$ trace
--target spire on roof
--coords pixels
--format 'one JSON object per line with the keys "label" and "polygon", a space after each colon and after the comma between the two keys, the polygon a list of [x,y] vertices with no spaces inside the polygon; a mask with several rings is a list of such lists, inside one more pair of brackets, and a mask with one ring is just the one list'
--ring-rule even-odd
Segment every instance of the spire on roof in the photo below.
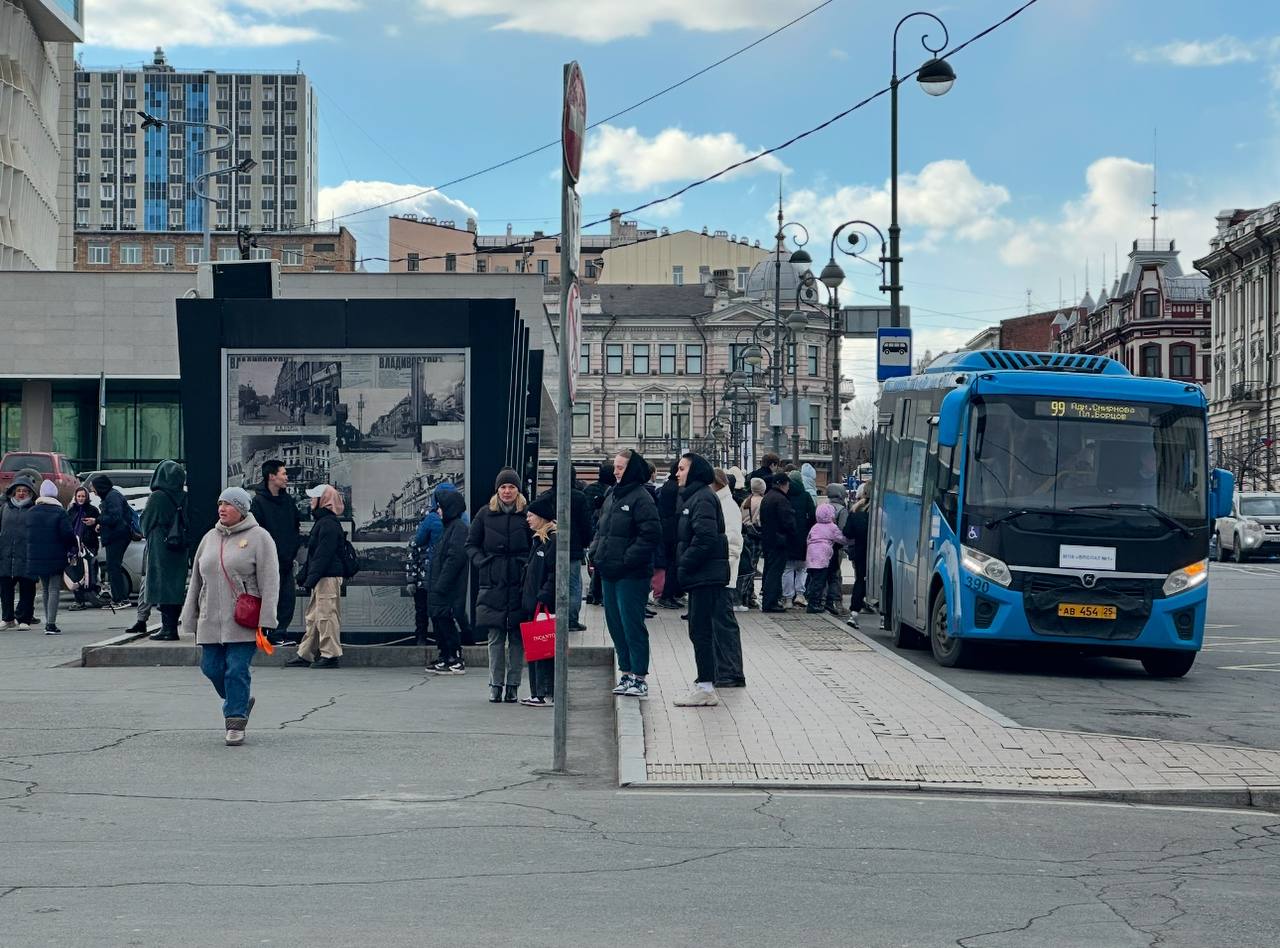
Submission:
{"label": "spire on roof", "polygon": [[1092,312],[1096,306],[1095,302],[1087,288],[1085,293],[1079,304],[1086,312]]}

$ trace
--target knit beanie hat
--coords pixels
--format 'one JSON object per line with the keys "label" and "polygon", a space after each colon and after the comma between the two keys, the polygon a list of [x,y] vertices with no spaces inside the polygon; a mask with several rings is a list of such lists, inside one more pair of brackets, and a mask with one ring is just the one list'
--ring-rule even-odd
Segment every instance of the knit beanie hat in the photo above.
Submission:
{"label": "knit beanie hat", "polygon": [[219,503],[226,503],[237,509],[242,516],[248,516],[250,512],[252,501],[250,494],[244,488],[232,486],[227,488],[220,494],[218,499]]}
{"label": "knit beanie hat", "polygon": [[52,481],[48,480],[42,480],[39,492],[40,497],[56,497],[58,493],[58,489]]}
{"label": "knit beanie hat", "polygon": [[826,485],[826,495],[829,499],[843,501],[846,496],[846,490],[843,485],[833,482]]}
{"label": "knit beanie hat", "polygon": [[556,497],[554,491],[548,490],[539,495],[527,505],[526,510],[548,521],[556,521]]}
{"label": "knit beanie hat", "polygon": [[757,477],[750,478],[750,488],[753,494],[762,495],[766,492],[766,484],[763,478]]}
{"label": "knit beanie hat", "polygon": [[495,490],[506,484],[510,484],[519,487],[520,482],[518,474],[512,468],[504,468],[499,473],[495,481]]}

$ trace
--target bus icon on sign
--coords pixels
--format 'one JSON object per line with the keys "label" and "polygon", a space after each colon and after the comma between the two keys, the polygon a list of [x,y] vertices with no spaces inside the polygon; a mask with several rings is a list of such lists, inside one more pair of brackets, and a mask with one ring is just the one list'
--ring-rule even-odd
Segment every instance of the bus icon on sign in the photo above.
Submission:
{"label": "bus icon on sign", "polygon": [[882,352],[887,355],[905,355],[909,353],[909,346],[906,341],[892,340],[885,340],[882,344]]}
{"label": "bus icon on sign", "polygon": [[911,330],[907,327],[881,327],[877,334],[877,381],[883,381],[888,378],[911,374]]}

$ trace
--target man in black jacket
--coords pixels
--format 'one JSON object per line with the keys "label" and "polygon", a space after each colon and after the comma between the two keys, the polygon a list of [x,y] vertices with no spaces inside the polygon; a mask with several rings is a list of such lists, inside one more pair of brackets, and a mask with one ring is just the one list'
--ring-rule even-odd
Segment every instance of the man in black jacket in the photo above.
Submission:
{"label": "man in black jacket", "polygon": [[453,490],[436,492],[437,508],[443,524],[443,529],[431,555],[427,604],[438,650],[437,661],[427,666],[427,671],[439,674],[459,675],[466,672],[462,657],[459,631],[454,612],[459,607],[456,589],[465,583],[468,560],[466,551],[467,527],[462,520],[466,505],[461,493]]}
{"label": "man in black jacket", "polygon": [[[571,500],[569,540],[570,544],[569,585],[569,610],[566,628],[575,631],[585,631],[586,627],[579,621],[582,601],[582,570],[584,555],[594,535],[591,511],[587,497],[579,481],[574,478],[571,482]],[[556,498],[558,467],[553,470],[550,492]]]}
{"label": "man in black jacket", "polygon": [[606,624],[615,648],[620,677],[613,693],[646,698],[649,649],[645,607],[653,571],[653,558],[662,542],[662,531],[656,504],[647,488],[651,476],[649,464],[638,452],[625,448],[615,457],[614,470],[617,482],[605,498],[590,555],[601,584]]}
{"label": "man in black jacket", "polygon": [[793,508],[787,495],[792,486],[787,474],[778,474],[773,477],[771,485],[762,502],[760,510],[761,528],[761,541],[764,557],[764,568],[762,584],[762,611],[768,613],[784,612],[781,602],[782,596],[782,576],[787,562],[788,548],[792,543],[797,532]]}
{"label": "man in black jacket", "polygon": [[657,502],[663,535],[663,561],[665,565],[665,577],[661,596],[657,600],[659,606],[666,608],[679,608],[684,591],[676,568],[678,537],[678,528],[680,517],[680,485],[678,477],[679,461],[671,466],[668,478],[658,491]]}
{"label": "man in black jacket", "polygon": [[290,667],[338,668],[342,652],[340,637],[340,595],[344,572],[342,554],[345,542],[345,532],[339,520],[345,509],[345,503],[340,493],[332,485],[322,484],[308,490],[305,494],[311,499],[313,523],[308,539],[308,560],[298,575],[298,587],[311,598],[305,616],[306,632],[298,647],[297,657],[285,664]]}
{"label": "man in black jacket", "polygon": [[282,578],[277,608],[277,628],[264,631],[269,641],[282,646],[288,639],[288,630],[295,611],[296,593],[295,585],[286,579],[294,575],[294,563],[300,544],[300,518],[295,501],[288,491],[289,478],[284,463],[277,459],[265,461],[261,467],[262,482],[255,490],[251,508],[251,512],[257,521],[271,536],[275,543],[279,561],[279,574]]}
{"label": "man in black jacket", "polygon": [[729,581],[728,545],[722,507],[711,487],[714,477],[713,468],[707,460],[692,452],[681,457],[677,473],[680,490],[676,567],[681,587],[689,593],[688,617],[689,633],[695,652],[696,678],[694,691],[674,702],[677,707],[704,707],[719,704],[715,690],[716,668],[714,641],[714,611],[730,609],[726,587]]}

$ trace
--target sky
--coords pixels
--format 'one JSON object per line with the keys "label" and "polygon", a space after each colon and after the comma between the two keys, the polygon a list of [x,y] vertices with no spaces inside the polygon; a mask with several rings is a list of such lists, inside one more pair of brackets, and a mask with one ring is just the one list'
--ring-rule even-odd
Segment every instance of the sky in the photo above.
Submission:
{"label": "sky", "polygon": [[[1111,279],[1135,238],[1150,238],[1153,176],[1158,187],[1158,237],[1176,240],[1184,271],[1206,249],[1220,208],[1261,206],[1280,200],[1280,33],[1272,0],[1210,4],[1194,0],[1037,0],[1024,13],[953,56],[957,82],[947,96],[930,97],[911,80],[900,86],[900,202],[903,303],[911,306],[916,353],[954,348],[997,320],[1069,302]],[[702,69],[819,5],[821,0],[359,0],[202,0],[86,0],[87,66],[139,65],[161,44],[178,68],[303,69],[319,90],[321,214],[336,217],[449,182],[559,139],[562,64],[576,58],[586,78],[589,121],[598,121]],[[1024,0],[955,0],[932,7],[884,0],[831,0],[803,20],[683,86],[589,132],[581,191],[585,223],[636,207],[820,124],[889,84],[893,27],[901,16],[924,7],[943,19],[954,47],[1007,16]],[[786,219],[806,226],[816,271],[827,259],[834,226],[857,217],[888,227],[889,101],[884,95],[819,132],[674,200],[627,215],[646,226],[722,230],[770,245],[781,181]],[[362,258],[400,255],[387,242],[387,213],[413,212],[479,220],[482,233],[559,229],[559,154],[553,146],[502,168],[381,210],[340,218],[356,234]],[[899,73],[907,74],[927,58],[922,33],[936,46],[942,32],[931,20],[915,16],[899,32]],[[843,303],[883,303],[876,266],[844,257]],[[861,397],[875,389],[869,345],[848,344],[846,366]]]}

